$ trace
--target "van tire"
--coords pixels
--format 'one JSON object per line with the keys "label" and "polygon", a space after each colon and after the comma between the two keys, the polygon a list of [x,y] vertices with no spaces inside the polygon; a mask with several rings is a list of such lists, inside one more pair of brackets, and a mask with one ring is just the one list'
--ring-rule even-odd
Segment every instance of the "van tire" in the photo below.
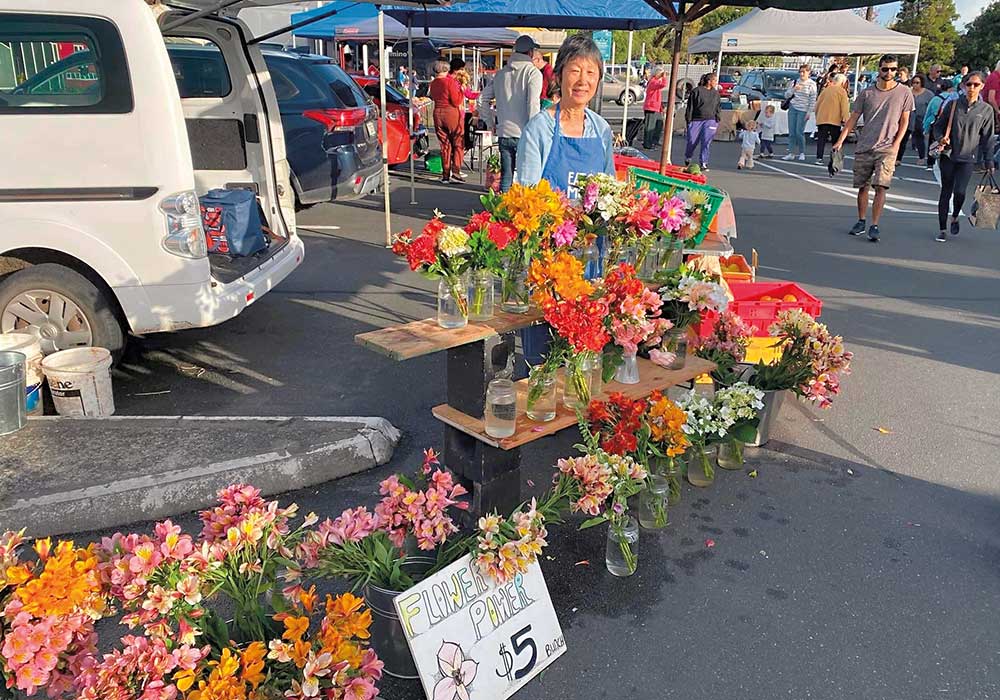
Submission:
{"label": "van tire", "polygon": [[[24,268],[0,280],[0,323],[3,323],[4,310],[17,296],[33,290],[43,290],[58,293],[76,304],[90,328],[92,339],[91,345],[108,349],[116,360],[120,357],[125,345],[125,332],[110,299],[96,286],[86,278],[70,268],[55,263],[43,263]],[[5,329],[0,325],[0,332]]]}

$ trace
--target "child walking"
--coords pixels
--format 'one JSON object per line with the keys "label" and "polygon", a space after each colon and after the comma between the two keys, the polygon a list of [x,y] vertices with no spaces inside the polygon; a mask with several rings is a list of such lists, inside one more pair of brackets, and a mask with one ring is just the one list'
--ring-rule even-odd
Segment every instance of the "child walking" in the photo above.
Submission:
{"label": "child walking", "polygon": [[753,170],[754,164],[754,152],[757,146],[761,141],[760,136],[757,131],[757,123],[752,120],[746,125],[746,129],[740,134],[741,150],[741,155],[737,165],[738,169],[748,168]]}
{"label": "child walking", "polygon": [[773,158],[773,146],[777,121],[774,105],[767,105],[764,110],[763,116],[761,116],[758,128],[760,133],[761,145],[761,159]]}

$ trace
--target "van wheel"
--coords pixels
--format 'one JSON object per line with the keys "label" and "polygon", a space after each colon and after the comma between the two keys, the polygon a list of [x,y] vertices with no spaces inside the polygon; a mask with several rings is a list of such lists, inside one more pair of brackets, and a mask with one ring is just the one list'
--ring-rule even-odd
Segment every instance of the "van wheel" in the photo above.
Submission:
{"label": "van wheel", "polygon": [[107,348],[117,359],[125,344],[124,330],[105,294],[86,278],[69,268],[54,263],[45,263],[32,266],[13,273],[0,281],[0,333],[18,332],[31,334],[40,338],[43,353],[48,354],[68,348],[92,346]]}

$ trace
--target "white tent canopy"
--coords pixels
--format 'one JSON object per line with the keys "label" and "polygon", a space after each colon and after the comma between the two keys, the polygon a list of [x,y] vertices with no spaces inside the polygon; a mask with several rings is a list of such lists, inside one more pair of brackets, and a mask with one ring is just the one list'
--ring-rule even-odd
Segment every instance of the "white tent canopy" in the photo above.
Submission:
{"label": "white tent canopy", "polygon": [[851,55],[885,53],[915,55],[919,52],[920,37],[893,31],[871,22],[849,10],[814,12],[791,11],[775,9],[760,10],[755,8],[745,15],[721,27],[691,39],[688,45],[689,53],[731,53],[820,55],[824,54]]}

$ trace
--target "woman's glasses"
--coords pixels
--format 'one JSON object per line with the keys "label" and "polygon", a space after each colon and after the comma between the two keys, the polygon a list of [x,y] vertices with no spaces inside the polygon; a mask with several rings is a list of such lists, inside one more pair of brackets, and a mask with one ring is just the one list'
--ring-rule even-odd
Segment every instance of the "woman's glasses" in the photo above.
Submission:
{"label": "woman's glasses", "polygon": [[981,82],[969,82],[965,84],[968,86],[966,87],[975,88],[982,88],[985,84]]}

